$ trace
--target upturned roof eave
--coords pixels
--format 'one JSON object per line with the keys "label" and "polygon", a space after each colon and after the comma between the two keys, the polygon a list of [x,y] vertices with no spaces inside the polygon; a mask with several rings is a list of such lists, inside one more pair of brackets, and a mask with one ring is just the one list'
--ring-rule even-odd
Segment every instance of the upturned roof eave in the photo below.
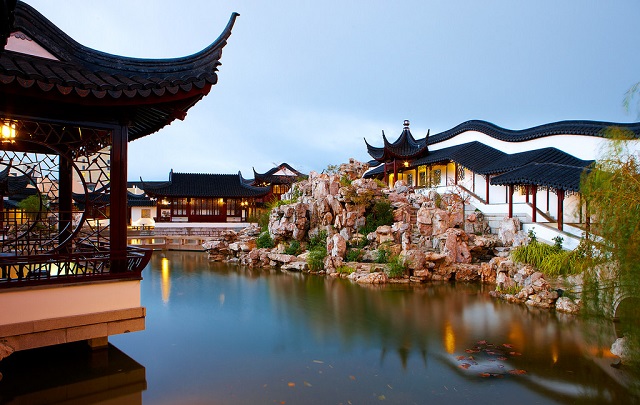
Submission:
{"label": "upturned roof eave", "polygon": [[32,7],[25,3],[19,1],[15,10],[14,31],[22,31],[32,36],[50,52],[61,60],[81,65],[92,71],[105,71],[111,74],[121,74],[126,77],[135,74],[145,73],[149,75],[175,74],[184,71],[192,71],[197,68],[211,65],[213,72],[220,63],[219,58],[239,14],[233,12],[225,28],[218,38],[204,49],[191,55],[174,58],[155,59],[137,58],[111,54],[90,48],[79,43],[61,30],[45,17]]}

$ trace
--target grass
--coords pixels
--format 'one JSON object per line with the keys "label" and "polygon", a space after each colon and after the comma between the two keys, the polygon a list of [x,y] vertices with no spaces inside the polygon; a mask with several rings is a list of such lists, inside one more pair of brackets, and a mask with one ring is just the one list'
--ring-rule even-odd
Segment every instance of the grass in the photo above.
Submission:
{"label": "grass", "polygon": [[393,278],[398,278],[403,276],[406,268],[402,258],[398,255],[393,255],[389,260],[387,266],[386,272],[388,277]]}

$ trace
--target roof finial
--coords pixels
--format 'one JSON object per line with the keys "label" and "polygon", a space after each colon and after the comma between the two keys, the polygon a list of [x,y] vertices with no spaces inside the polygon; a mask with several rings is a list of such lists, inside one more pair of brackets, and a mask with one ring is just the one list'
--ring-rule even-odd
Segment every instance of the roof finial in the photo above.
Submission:
{"label": "roof finial", "polygon": [[410,124],[410,121],[408,120],[404,120],[403,127],[404,125],[404,128],[408,129]]}

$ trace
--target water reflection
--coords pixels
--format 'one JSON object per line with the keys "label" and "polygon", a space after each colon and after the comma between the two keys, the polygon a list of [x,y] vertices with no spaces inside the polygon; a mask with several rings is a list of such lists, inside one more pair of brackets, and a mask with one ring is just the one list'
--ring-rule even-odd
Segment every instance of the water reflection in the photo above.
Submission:
{"label": "water reflection", "polygon": [[36,404],[69,403],[87,404],[112,403],[129,405],[142,404],[142,392],[147,388],[145,368],[118,349],[113,346],[103,349],[92,351],[85,342],[69,344],[15,353],[0,362],[0,372],[2,376],[0,383],[0,404]]}
{"label": "water reflection", "polygon": [[[483,286],[444,283],[416,286],[360,286],[344,280],[243,268],[208,262],[205,253],[156,252],[149,267],[143,272],[142,303],[147,309],[146,331],[109,337],[111,342],[146,366],[148,388],[142,393],[145,404],[204,403],[244,404],[250,403],[327,404],[380,402],[396,404],[417,403],[627,403],[637,401],[621,381],[619,370],[610,367],[611,359],[608,348],[615,337],[613,325],[583,322],[572,317],[491,299]],[[28,367],[45,367],[40,359],[24,360]],[[68,376],[77,372],[62,370],[55,375]],[[526,374],[508,373],[524,369]],[[57,383],[68,384],[62,376]]]}

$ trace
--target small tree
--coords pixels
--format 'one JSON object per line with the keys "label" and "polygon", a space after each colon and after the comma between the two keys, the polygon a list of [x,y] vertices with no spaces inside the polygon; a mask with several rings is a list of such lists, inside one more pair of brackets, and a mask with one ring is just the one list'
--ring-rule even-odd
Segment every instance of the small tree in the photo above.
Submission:
{"label": "small tree", "polygon": [[49,202],[46,196],[36,195],[31,195],[19,202],[17,205],[26,215],[32,221],[37,219],[39,214],[40,215],[48,210]]}

